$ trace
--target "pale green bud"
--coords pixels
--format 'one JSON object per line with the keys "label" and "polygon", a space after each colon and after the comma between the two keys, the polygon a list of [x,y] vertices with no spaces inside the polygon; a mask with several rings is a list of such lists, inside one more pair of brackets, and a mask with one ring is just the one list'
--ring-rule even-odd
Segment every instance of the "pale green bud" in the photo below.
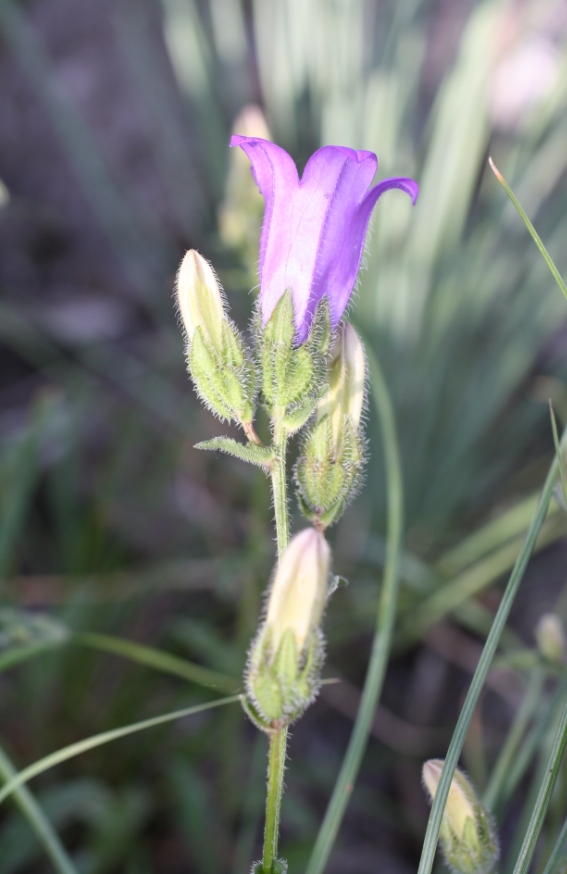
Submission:
{"label": "pale green bud", "polygon": [[[458,874],[489,874],[493,869],[499,857],[499,845],[491,815],[481,804],[470,781],[458,768],[453,776],[443,816],[440,833],[441,844],[446,862]],[[422,773],[424,785],[432,802],[435,797],[444,763],[440,758],[425,762]]]}
{"label": "pale green bud", "polygon": [[292,539],[284,553],[277,569],[270,593],[266,617],[266,625],[269,630],[274,651],[277,651],[286,631],[290,630],[293,634],[298,651],[303,651],[311,631],[319,626],[326,598],[330,556],[329,546],[322,535],[312,528],[308,528],[299,533]]}
{"label": "pale green bud", "polygon": [[[218,212],[219,233],[226,246],[241,250],[248,265],[256,272],[260,232],[264,207],[264,200],[250,170],[250,161],[242,149],[234,148],[230,150],[228,172],[224,198]],[[249,137],[256,137],[266,140],[272,140],[264,114],[259,106],[249,104],[243,108],[235,120],[232,130],[233,133]]]}
{"label": "pale green bud", "polygon": [[189,341],[192,341],[196,328],[200,328],[204,337],[215,349],[219,349],[222,339],[222,324],[225,317],[225,312],[219,282],[209,262],[194,250],[188,250],[179,267],[176,282],[176,291],[179,310]]}
{"label": "pale green bud", "polygon": [[364,446],[361,431],[361,421],[365,391],[365,355],[361,341],[353,327],[348,322],[341,322],[332,352],[328,375],[329,388],[317,405],[315,422],[303,441],[295,472],[301,507],[308,519],[326,527],[338,519],[359,487],[364,459]]}
{"label": "pale green bud", "polygon": [[319,628],[327,595],[330,558],[330,549],[323,536],[312,527],[299,533],[292,539],[278,564],[269,595],[265,619],[251,650],[246,679],[249,709],[256,713],[257,719],[264,729],[274,724],[286,724],[299,716],[313,699],[319,684],[319,672],[322,661],[322,642]]}
{"label": "pale green bud", "polygon": [[355,430],[359,428],[364,401],[366,364],[363,345],[355,329],[348,322],[342,321],[338,328],[329,366],[329,389],[318,404],[316,417],[318,422],[326,416],[330,418],[332,445],[339,456],[344,432],[344,417],[348,416]]}
{"label": "pale green bud", "polygon": [[228,317],[219,283],[209,263],[193,249],[186,253],[178,272],[176,287],[178,305],[188,341],[188,359],[189,369],[198,394],[206,405],[221,418],[239,421],[246,428],[253,421],[256,387],[255,370],[237,328]]}
{"label": "pale green bud", "polygon": [[546,659],[557,664],[562,664],[565,659],[565,650],[566,646],[564,629],[560,619],[556,614],[550,613],[546,613],[541,616],[537,624],[534,632],[539,651]]}

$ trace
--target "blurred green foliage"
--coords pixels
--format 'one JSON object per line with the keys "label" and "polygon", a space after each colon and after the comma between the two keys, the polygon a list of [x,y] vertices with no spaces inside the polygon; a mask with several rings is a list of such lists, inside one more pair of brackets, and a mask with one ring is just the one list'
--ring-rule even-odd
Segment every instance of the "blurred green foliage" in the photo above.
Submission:
{"label": "blurred green foliage", "polygon": [[[552,394],[560,419],[567,414],[563,345],[564,303],[520,222],[485,165],[489,146],[562,272],[567,268],[565,193],[567,58],[558,2],[488,0],[444,6],[421,0],[208,0],[121,0],[105,10],[118,52],[149,120],[151,165],[165,192],[167,220],[141,205],[134,175],[125,179],[77,102],[63,89],[34,12],[49,0],[1,0],[2,49],[22,71],[82,191],[91,219],[106,238],[108,260],[118,272],[124,327],[89,334],[87,309],[67,335],[56,329],[41,298],[23,285],[0,288],[3,435],[0,440],[1,742],[18,768],[83,737],[214,698],[206,677],[238,684],[274,554],[268,487],[263,474],[232,460],[194,451],[192,445],[215,434],[212,417],[201,410],[184,374],[182,343],[171,304],[173,277],[184,248],[195,246],[214,263],[241,328],[251,316],[261,206],[249,186],[248,168],[227,150],[230,129],[244,105],[262,104],[272,136],[303,165],[315,147],[328,142],[376,151],[382,176],[413,175],[422,192],[415,208],[393,192],[378,207],[351,317],[384,367],[396,410],[403,462],[407,524],[395,661],[346,828],[330,870],[367,871],[386,858],[400,871],[418,854],[426,807],[417,799],[420,757],[443,754],[458,701],[496,607],[492,586],[512,567],[552,445],[545,401]],[[45,774],[31,787],[80,871],[87,874],[245,871],[257,853],[263,798],[264,747],[234,705],[105,746]],[[370,463],[366,488],[334,533],[335,569],[352,581],[338,592],[327,618],[329,674],[348,677],[341,694],[331,685],[295,731],[284,811],[284,842],[292,871],[303,867],[335,777],[357,703],[384,558],[385,499],[378,423],[369,411]],[[516,790],[530,767],[543,768],[557,715],[556,671],[525,642],[526,626],[504,636],[500,654],[508,683],[490,680],[490,702],[466,750],[467,767],[482,788],[508,724],[513,719],[525,759],[490,792],[500,823],[531,809]],[[0,828],[1,874],[51,871],[19,810],[6,804]],[[513,71],[535,42],[546,44],[555,75],[523,97]],[[550,847],[562,823],[567,787],[563,780],[553,801],[546,839]],[[77,645],[80,633],[124,638],[125,652]],[[565,534],[564,516],[555,505],[542,532],[541,546]],[[6,177],[11,199],[0,192],[1,227],[8,227],[19,195]],[[241,217],[246,229],[240,240],[227,230],[226,215]],[[547,601],[566,617],[566,595],[553,591]],[[537,600],[527,605],[534,622],[540,611]],[[128,640],[152,649],[143,655]]]}

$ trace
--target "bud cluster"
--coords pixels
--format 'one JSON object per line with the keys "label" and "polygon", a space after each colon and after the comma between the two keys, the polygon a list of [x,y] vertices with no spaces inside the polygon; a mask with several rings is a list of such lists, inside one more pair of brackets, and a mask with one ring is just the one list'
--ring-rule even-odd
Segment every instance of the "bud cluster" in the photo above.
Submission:
{"label": "bud cluster", "polygon": [[[192,249],[185,255],[177,277],[178,306],[185,330],[189,369],[198,395],[217,416],[240,423],[249,441],[245,444],[228,437],[218,437],[200,444],[200,448],[227,452],[271,472],[284,469],[286,441],[291,434],[305,428],[295,472],[299,504],[312,526],[293,537],[277,566],[261,625],[251,647],[246,674],[245,708],[255,723],[267,732],[286,725],[300,716],[318,692],[324,647],[320,626],[328,593],[330,552],[322,531],[338,519],[360,484],[364,445],[361,426],[365,386],[365,354],[355,329],[344,320],[332,334],[329,302],[325,296],[314,311],[307,339],[302,343],[291,289],[282,294],[268,317],[259,310],[254,324],[255,350],[252,356],[231,319],[219,284],[210,264]],[[273,443],[265,447],[253,428],[253,422],[257,395],[267,410],[272,422]]]}

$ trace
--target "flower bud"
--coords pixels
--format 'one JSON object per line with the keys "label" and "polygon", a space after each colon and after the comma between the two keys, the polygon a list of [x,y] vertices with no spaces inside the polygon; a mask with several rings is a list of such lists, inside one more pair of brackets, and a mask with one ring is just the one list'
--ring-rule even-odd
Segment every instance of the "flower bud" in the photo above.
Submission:
{"label": "flower bud", "polygon": [[[230,154],[228,172],[224,198],[218,212],[218,225],[221,238],[227,246],[240,250],[251,270],[257,271],[257,262],[260,231],[264,209],[264,200],[251,173],[249,160],[241,149],[232,149]],[[270,140],[271,136],[262,109],[258,106],[250,104],[243,108],[235,120],[232,131],[236,134]]]}
{"label": "flower bud", "polygon": [[215,274],[209,262],[194,250],[188,250],[179,267],[176,282],[176,289],[178,306],[189,341],[193,339],[196,327],[201,328],[204,337],[210,341],[214,348],[220,348],[222,337],[222,324],[225,318],[225,312],[219,284]]}
{"label": "flower bud", "polygon": [[536,626],[534,633],[539,651],[545,658],[554,663],[561,664],[565,661],[565,636],[563,626],[558,616],[552,613],[546,613],[541,616]]}
{"label": "flower bud", "polygon": [[345,416],[349,417],[354,428],[359,429],[364,400],[365,384],[365,357],[363,345],[355,329],[347,322],[342,322],[338,328],[329,368],[329,389],[317,407],[317,422],[328,416],[330,417],[332,446],[337,456],[339,455],[344,431],[343,426]]}
{"label": "flower bud", "polygon": [[255,371],[238,330],[228,317],[218,281],[209,263],[193,249],[186,253],[177,275],[176,289],[178,305],[188,341],[188,365],[196,389],[201,399],[215,414],[224,419],[238,421],[245,426],[253,420],[256,385]]}
{"label": "flower bud", "polygon": [[365,381],[365,358],[363,346],[354,328],[348,322],[342,322],[338,330],[329,368],[329,388],[318,404],[314,424],[304,440],[296,468],[296,479],[301,506],[306,516],[322,525],[328,525],[337,520],[358,489],[364,458],[360,424],[364,401]]}
{"label": "flower bud", "polygon": [[[441,844],[447,865],[460,874],[488,874],[494,868],[499,856],[499,845],[491,815],[481,804],[470,781],[458,768],[453,776],[443,816],[440,833]],[[432,801],[435,797],[445,760],[434,759],[426,762],[423,767],[423,779],[424,785]]]}
{"label": "flower bud", "polygon": [[275,723],[286,724],[299,716],[312,700],[318,688],[320,667],[322,662],[322,642],[319,628],[326,599],[330,560],[330,549],[323,536],[314,529],[310,528],[299,533],[291,540],[278,565],[269,595],[265,619],[251,650],[246,679],[250,707],[259,717],[263,728]]}

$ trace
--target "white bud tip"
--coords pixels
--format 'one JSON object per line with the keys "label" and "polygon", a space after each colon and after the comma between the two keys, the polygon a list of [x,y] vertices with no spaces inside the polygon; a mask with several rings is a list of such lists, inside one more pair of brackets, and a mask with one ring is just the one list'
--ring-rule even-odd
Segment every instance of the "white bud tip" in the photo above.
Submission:
{"label": "white bud tip", "polygon": [[310,634],[320,623],[326,598],[330,559],[330,549],[323,536],[313,528],[307,528],[293,537],[279,562],[270,593],[266,620],[267,626],[271,629],[273,650],[276,651],[285,632],[289,629],[294,633],[299,652],[302,650]]}
{"label": "white bud tip", "polygon": [[224,309],[219,284],[215,274],[209,262],[194,250],[190,250],[185,254],[178,271],[176,281],[176,293],[179,309],[188,338],[192,339],[195,329],[200,326],[215,341],[220,338],[221,323],[224,316]]}

